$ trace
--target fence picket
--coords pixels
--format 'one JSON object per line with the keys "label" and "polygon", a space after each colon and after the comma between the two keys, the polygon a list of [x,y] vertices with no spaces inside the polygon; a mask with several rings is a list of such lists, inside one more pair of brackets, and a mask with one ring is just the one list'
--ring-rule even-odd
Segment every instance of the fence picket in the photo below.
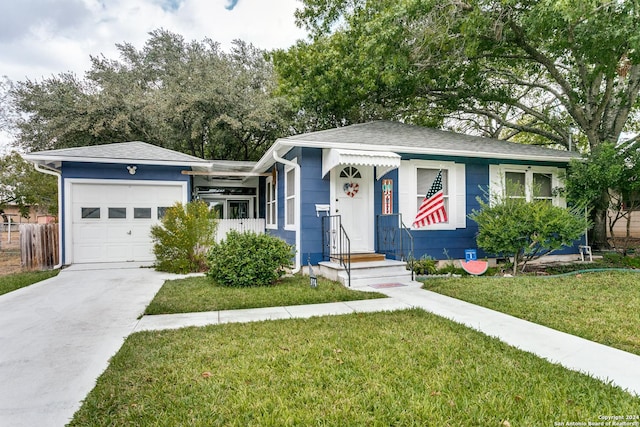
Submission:
{"label": "fence picket", "polygon": [[59,240],[57,224],[20,224],[20,239],[21,261],[22,267],[28,269],[37,269],[44,270],[52,267],[59,263],[58,248],[58,244]]}

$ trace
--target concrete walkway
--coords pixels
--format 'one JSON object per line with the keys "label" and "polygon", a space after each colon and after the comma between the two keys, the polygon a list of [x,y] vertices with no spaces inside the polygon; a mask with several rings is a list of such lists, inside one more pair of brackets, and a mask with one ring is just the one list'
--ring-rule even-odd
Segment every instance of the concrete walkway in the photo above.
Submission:
{"label": "concrete walkway", "polygon": [[391,298],[382,299],[311,305],[278,307],[255,309],[167,315],[143,316],[134,331],[171,329],[184,327],[237,322],[242,322],[346,314],[350,313],[419,308],[465,325],[499,339],[508,344],[573,370],[585,373],[606,382],[610,382],[640,397],[640,356],[616,349],[511,316],[435,293],[420,289],[421,284],[415,283],[405,286],[374,289],[369,287],[361,289],[384,293]]}
{"label": "concrete walkway", "polygon": [[55,278],[0,296],[0,426],[63,426],[69,421],[127,336],[133,332],[236,322],[243,322],[405,309],[417,307],[466,325],[544,358],[617,385],[640,396],[640,357],[464,302],[420,289],[420,284],[376,289],[369,287],[361,289],[385,293],[391,298],[338,303],[185,314],[146,316],[138,318],[166,279],[180,277],[130,265],[90,265],[72,267],[64,270]]}
{"label": "concrete walkway", "polygon": [[158,273],[153,270],[130,264],[116,264],[75,266],[62,270],[58,276],[0,296],[0,426],[63,426],[67,424],[108,364],[109,360],[118,350],[136,325],[141,314],[167,278],[174,278],[179,276]]}

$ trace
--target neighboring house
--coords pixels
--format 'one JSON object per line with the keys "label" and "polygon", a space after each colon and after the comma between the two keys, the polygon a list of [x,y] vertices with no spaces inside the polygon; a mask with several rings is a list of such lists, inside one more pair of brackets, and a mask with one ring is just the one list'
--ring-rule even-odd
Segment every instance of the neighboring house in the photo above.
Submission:
{"label": "neighboring house", "polygon": [[[381,252],[392,255],[402,235],[404,244],[413,236],[413,257],[428,255],[438,259],[464,259],[466,249],[475,248],[476,225],[466,216],[479,205],[476,199],[484,196],[483,191],[504,192],[504,181],[523,183],[523,191],[510,191],[510,197],[541,198],[563,207],[565,202],[554,189],[562,186],[561,176],[569,161],[576,153],[464,135],[393,122],[379,121],[278,139],[258,162],[207,161],[140,142],[121,143],[30,153],[25,158],[61,176],[63,263],[153,260],[148,228],[159,220],[165,207],[196,198],[207,200],[223,219],[244,222],[255,219],[258,226],[296,246],[296,267],[309,263],[316,265],[339,248],[335,247],[341,225],[349,239],[351,254]],[[448,221],[419,229],[410,229],[420,203],[440,169],[442,173]],[[408,227],[402,231],[401,222]]]}
{"label": "neighboring house", "polygon": [[28,206],[28,214],[26,217],[22,215],[18,206],[14,204],[9,204],[2,209],[4,216],[0,211],[0,223],[7,223],[9,218],[11,218],[11,222],[16,224],[23,223],[42,223],[55,222],[55,217],[47,214],[36,206]]}

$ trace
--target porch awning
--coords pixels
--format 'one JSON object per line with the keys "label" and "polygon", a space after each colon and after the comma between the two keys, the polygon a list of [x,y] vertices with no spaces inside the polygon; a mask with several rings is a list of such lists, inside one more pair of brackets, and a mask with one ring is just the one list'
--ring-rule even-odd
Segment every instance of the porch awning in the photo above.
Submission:
{"label": "porch awning", "polygon": [[354,165],[373,166],[377,167],[376,179],[378,180],[388,172],[399,167],[401,158],[398,154],[391,152],[375,151],[355,150],[339,149],[334,148],[323,150],[322,174],[323,177],[333,169],[338,166]]}

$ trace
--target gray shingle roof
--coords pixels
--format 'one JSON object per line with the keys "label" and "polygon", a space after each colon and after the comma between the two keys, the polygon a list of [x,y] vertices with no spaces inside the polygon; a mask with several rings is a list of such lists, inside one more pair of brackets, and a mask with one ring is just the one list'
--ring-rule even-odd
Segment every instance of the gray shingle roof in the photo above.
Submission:
{"label": "gray shingle roof", "polygon": [[461,134],[429,128],[388,121],[377,121],[287,137],[280,140],[284,145],[316,146],[323,143],[327,147],[334,146],[361,146],[368,149],[382,149],[402,153],[414,153],[471,157],[530,160],[568,161],[572,158],[580,157],[578,153],[558,150],[537,146],[521,144],[507,141]]}
{"label": "gray shingle roof", "polygon": [[25,156],[28,160],[67,161],[76,161],[106,163],[140,163],[174,165],[192,165],[197,164],[208,165],[210,161],[139,141],[128,142],[50,150],[31,153]]}

